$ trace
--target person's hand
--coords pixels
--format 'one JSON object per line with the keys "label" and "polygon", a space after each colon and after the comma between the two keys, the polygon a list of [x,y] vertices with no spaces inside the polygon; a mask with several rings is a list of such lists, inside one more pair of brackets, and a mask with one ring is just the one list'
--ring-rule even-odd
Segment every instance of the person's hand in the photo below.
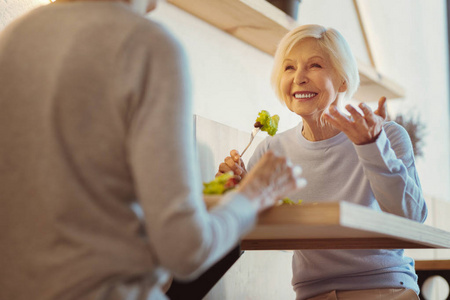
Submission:
{"label": "person's hand", "polygon": [[339,112],[335,106],[330,107],[330,112],[324,115],[325,120],[340,131],[344,132],[353,143],[357,145],[369,144],[375,141],[378,137],[382,129],[382,127],[386,119],[386,97],[381,97],[378,103],[378,108],[374,112],[365,104],[360,102],[359,107],[362,110],[363,114],[359,113],[352,105],[346,105],[346,108],[351,115],[352,116],[348,116]]}
{"label": "person's hand", "polygon": [[258,211],[261,211],[273,205],[278,201],[290,193],[305,186],[306,184],[306,180],[300,176],[302,171],[300,166],[294,166],[289,160],[284,157],[277,156],[270,151],[267,152],[244,178],[238,187],[238,191],[243,194],[253,202],[258,207]]}
{"label": "person's hand", "polygon": [[224,162],[219,165],[219,169],[215,176],[219,176],[225,173],[232,172],[233,172],[235,179],[239,182],[244,178],[247,173],[245,166],[242,160],[238,151],[237,150],[233,150],[231,151],[230,152],[230,156],[226,157],[224,160]]}

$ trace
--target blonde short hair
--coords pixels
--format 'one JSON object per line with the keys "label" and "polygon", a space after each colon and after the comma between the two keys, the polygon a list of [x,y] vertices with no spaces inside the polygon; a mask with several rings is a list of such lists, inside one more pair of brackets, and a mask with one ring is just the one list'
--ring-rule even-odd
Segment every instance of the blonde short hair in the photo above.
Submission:
{"label": "blonde short hair", "polygon": [[294,46],[306,38],[313,38],[317,40],[318,44],[329,56],[333,67],[337,73],[345,82],[347,86],[347,90],[345,95],[345,99],[351,99],[359,85],[359,75],[357,63],[348,44],[344,38],[337,30],[313,24],[299,26],[292,30],[285,35],[280,42],[276,51],[274,61],[274,65],[272,70],[271,83],[279,100],[284,103],[280,86],[281,78],[284,70],[282,65],[285,57],[291,50]]}

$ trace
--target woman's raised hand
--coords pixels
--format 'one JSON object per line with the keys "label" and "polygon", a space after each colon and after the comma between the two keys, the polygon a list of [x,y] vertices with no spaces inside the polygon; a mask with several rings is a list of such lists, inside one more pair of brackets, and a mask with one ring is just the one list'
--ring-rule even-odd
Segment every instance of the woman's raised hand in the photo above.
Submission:
{"label": "woman's raised hand", "polygon": [[351,117],[341,113],[334,106],[330,107],[330,112],[324,115],[325,120],[339,130],[345,133],[352,142],[357,145],[369,144],[375,141],[378,137],[381,131],[387,116],[386,113],[386,97],[380,97],[378,104],[378,108],[373,112],[370,107],[363,103],[359,103],[359,108],[362,110],[363,114],[359,112],[350,104],[345,107],[351,115]]}
{"label": "woman's raised hand", "polygon": [[257,207],[259,211],[261,211],[273,205],[278,201],[290,193],[303,187],[306,185],[306,180],[300,176],[302,171],[300,166],[295,166],[288,160],[284,157],[276,156],[273,152],[268,152],[266,153],[245,177],[241,182],[238,188],[238,191],[243,194],[253,202]]}
{"label": "woman's raised hand", "polygon": [[238,182],[242,180],[245,176],[247,173],[245,166],[242,160],[238,151],[237,150],[233,150],[231,151],[230,152],[230,156],[226,157],[224,160],[224,162],[219,165],[219,170],[216,175],[216,177],[225,173],[232,172],[234,173],[235,177],[235,178]]}

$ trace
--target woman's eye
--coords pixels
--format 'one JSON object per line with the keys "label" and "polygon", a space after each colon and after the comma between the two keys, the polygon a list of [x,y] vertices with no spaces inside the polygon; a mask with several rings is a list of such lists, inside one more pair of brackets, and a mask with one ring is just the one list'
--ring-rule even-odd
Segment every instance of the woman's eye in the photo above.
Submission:
{"label": "woman's eye", "polygon": [[317,64],[318,63],[313,63],[312,65],[311,63],[311,68],[322,68],[321,65]]}
{"label": "woman's eye", "polygon": [[285,71],[289,70],[293,70],[294,68],[294,67],[290,65],[286,65],[288,66],[285,66]]}

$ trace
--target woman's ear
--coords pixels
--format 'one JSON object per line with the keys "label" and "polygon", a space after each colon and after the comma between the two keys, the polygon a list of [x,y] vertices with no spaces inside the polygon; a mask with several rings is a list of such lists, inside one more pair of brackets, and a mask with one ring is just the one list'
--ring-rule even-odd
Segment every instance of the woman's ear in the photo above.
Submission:
{"label": "woman's ear", "polygon": [[347,88],[347,84],[345,80],[341,85],[338,90],[338,92],[343,93],[341,92],[346,92],[348,87]]}

